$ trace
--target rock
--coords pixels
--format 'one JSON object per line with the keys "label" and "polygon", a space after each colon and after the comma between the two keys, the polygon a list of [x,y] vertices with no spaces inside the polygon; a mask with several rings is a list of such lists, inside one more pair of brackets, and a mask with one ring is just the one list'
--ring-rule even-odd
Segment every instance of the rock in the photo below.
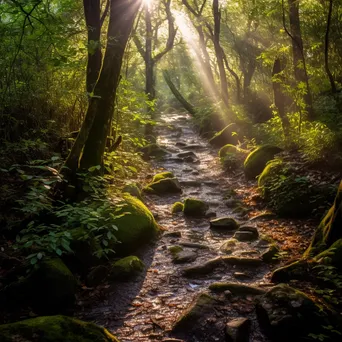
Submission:
{"label": "rock", "polygon": [[176,231],[172,232],[166,232],[164,233],[164,237],[167,237],[180,238],[182,235],[180,231]]}
{"label": "rock", "polygon": [[197,253],[190,251],[182,251],[178,253],[176,253],[173,257],[173,262],[177,264],[187,263],[195,261],[197,258]]}
{"label": "rock", "polygon": [[169,154],[169,152],[164,148],[155,143],[151,143],[151,144],[145,146],[139,149],[140,150],[138,151],[143,153],[143,157],[144,159],[148,159],[151,157],[155,157],[160,158],[165,156]]}
{"label": "rock", "polygon": [[233,252],[233,248],[236,246],[237,240],[234,239],[230,239],[226,241],[220,246],[220,249],[223,253],[230,254]]}
{"label": "rock", "polygon": [[221,148],[223,146],[227,144],[232,144],[234,145],[238,143],[238,137],[235,133],[236,133],[237,128],[236,124],[232,123],[225,127],[219,132],[216,133],[208,142],[214,146]]}
{"label": "rock", "polygon": [[229,208],[235,208],[241,206],[242,202],[238,200],[234,199],[227,199],[229,200],[225,201],[226,206]]}
{"label": "rock", "polygon": [[142,199],[141,192],[140,188],[135,184],[129,184],[124,187],[122,191],[123,193],[127,193],[141,200]]}
{"label": "rock", "polygon": [[161,195],[172,193],[180,193],[182,192],[180,184],[177,178],[167,178],[148,184],[143,190],[143,191],[154,194]]}
{"label": "rock", "polygon": [[174,176],[173,172],[165,171],[166,172],[159,173],[155,175],[154,176],[152,180],[152,183],[157,182],[163,179],[175,178],[175,174]]}
{"label": "rock", "polygon": [[183,203],[179,202],[175,202],[172,206],[171,211],[172,214],[178,213],[183,211],[184,206]]}
{"label": "rock", "polygon": [[323,321],[322,312],[321,308],[302,292],[299,291],[284,284],[280,284],[269,290],[266,294],[259,298],[256,306],[257,318],[262,329],[273,339],[283,341],[305,341],[308,334],[317,332],[317,329],[322,329]]}
{"label": "rock", "polygon": [[294,262],[290,264],[279,268],[275,270],[272,274],[271,281],[276,283],[289,281],[293,279],[302,280],[306,280],[309,278],[310,270],[310,262],[309,264],[307,260],[300,260]]}
{"label": "rock", "polygon": [[250,339],[249,339],[251,323],[249,319],[244,317],[241,317],[233,319],[227,323],[225,331],[226,333],[226,341],[229,342],[249,342]]}
{"label": "rock", "polygon": [[231,230],[235,230],[239,228],[239,224],[236,221],[236,220],[230,217],[222,217],[210,221],[210,228],[215,229],[233,231]]}
{"label": "rock", "polygon": [[221,257],[217,257],[217,258],[212,259],[202,264],[189,267],[183,269],[182,272],[183,276],[188,277],[193,277],[205,275],[210,273],[214,271],[218,266],[222,265],[222,261]]}
{"label": "rock", "polygon": [[177,154],[178,159],[179,158],[183,158],[190,157],[197,158],[196,154],[195,153],[191,151],[186,151],[188,152],[181,152]]}
{"label": "rock", "polygon": [[134,256],[128,256],[126,257],[121,259],[115,262],[114,263],[110,272],[110,278],[117,280],[126,280],[131,278],[142,272],[145,268],[144,264],[138,257]]}
{"label": "rock", "polygon": [[258,235],[258,233],[256,229],[256,234],[252,231],[243,230],[239,230],[237,231],[236,231],[233,237],[234,238],[239,241],[253,241],[257,239]]}
{"label": "rock", "polygon": [[200,187],[202,185],[201,181],[193,180],[184,180],[186,181],[182,181],[179,183],[183,186],[196,187]]}
{"label": "rock", "polygon": [[210,290],[214,292],[224,292],[228,290],[234,295],[248,296],[249,295],[261,295],[265,294],[266,290],[253,286],[244,285],[239,283],[219,282],[215,282],[217,283],[212,283],[209,287]]}
{"label": "rock", "polygon": [[216,212],[210,211],[206,213],[205,216],[207,218],[213,218],[217,216],[217,214],[215,213]]}
{"label": "rock", "polygon": [[248,274],[241,272],[234,272],[233,275],[236,279],[244,280],[246,279],[250,279],[250,276]]}
{"label": "rock", "polygon": [[200,200],[192,198],[188,198],[184,200],[184,210],[183,208],[184,215],[189,216],[198,217],[205,216],[206,211],[209,209],[209,206],[204,202]]}
{"label": "rock", "polygon": [[65,341],[82,342],[120,342],[117,338],[109,333],[107,330],[92,323],[84,322],[74,318],[58,315],[60,316],[53,316],[39,317],[4,325],[0,325],[0,340],[3,342],[61,342]]}
{"label": "rock", "polygon": [[180,147],[184,147],[188,145],[184,142],[179,142],[181,141],[177,142],[176,142],[175,146]]}
{"label": "rock", "polygon": [[261,256],[262,260],[267,263],[269,263],[277,261],[275,257],[279,252],[279,248],[274,244],[273,243]]}
{"label": "rock", "polygon": [[169,245],[168,250],[173,256],[183,251],[183,248],[181,246],[177,245],[172,245],[174,246],[170,246]]}
{"label": "rock", "polygon": [[121,206],[116,213],[116,217],[113,221],[113,223],[118,229],[115,235],[117,239],[120,243],[113,247],[118,256],[125,254],[125,255],[155,237],[159,231],[159,228],[152,214],[146,206],[138,199],[125,193],[123,200],[120,204]]}
{"label": "rock", "polygon": [[204,244],[199,243],[195,243],[189,242],[181,241],[180,240],[179,245],[186,247],[198,249],[209,249],[209,246]]}
{"label": "rock", "polygon": [[87,286],[92,287],[100,285],[106,278],[107,277],[109,273],[109,269],[105,266],[103,265],[99,265],[95,267],[89,272],[89,273],[86,280]]}
{"label": "rock", "polygon": [[256,267],[261,265],[262,264],[262,260],[257,258],[246,258],[231,256],[222,256],[222,261],[226,263],[226,264],[238,266],[249,267]]}
{"label": "rock", "polygon": [[198,150],[203,148],[203,146],[198,144],[190,144],[186,146],[184,146],[185,151],[186,150]]}
{"label": "rock", "polygon": [[248,179],[255,179],[259,175],[260,175],[265,167],[267,162],[273,159],[276,154],[282,151],[279,147],[271,145],[262,145],[257,148],[248,155],[244,163],[244,170],[245,174]]}
{"label": "rock", "polygon": [[74,304],[77,285],[76,280],[73,275],[63,262],[57,258],[42,260],[36,268],[31,271],[28,276],[18,281],[12,283],[3,289],[0,293],[1,301],[4,307],[14,309],[18,307],[24,307],[28,305],[32,307],[34,311],[40,314],[54,314],[67,312]]}
{"label": "rock", "polygon": [[201,293],[196,297],[195,297],[189,308],[186,309],[176,321],[173,327],[172,332],[178,334],[176,333],[186,332],[190,330],[188,329],[192,329],[200,322],[201,318],[205,318],[206,315],[211,313],[217,301],[214,297],[211,296],[206,293]]}

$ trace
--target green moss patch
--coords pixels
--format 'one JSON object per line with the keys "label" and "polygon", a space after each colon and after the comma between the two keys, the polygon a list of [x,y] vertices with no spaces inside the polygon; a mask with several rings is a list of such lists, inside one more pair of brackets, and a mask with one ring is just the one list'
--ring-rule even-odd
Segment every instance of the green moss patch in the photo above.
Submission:
{"label": "green moss patch", "polygon": [[125,280],[133,277],[137,274],[141,272],[145,269],[145,265],[144,264],[138,257],[134,256],[128,256],[126,257],[121,259],[115,262],[112,267],[110,274],[110,277],[115,279],[118,280]]}
{"label": "green moss patch", "polygon": [[0,340],[3,342],[62,342],[66,341],[81,342],[119,342],[119,340],[105,329],[94,324],[85,322],[69,317],[58,315],[60,316],[51,316],[34,318],[10,324],[0,325]]}
{"label": "green moss patch", "polygon": [[166,171],[165,172],[159,173],[154,176],[152,182],[153,183],[163,179],[171,178],[175,178],[175,176],[172,172]]}
{"label": "green moss patch", "polygon": [[172,205],[171,212],[173,214],[178,213],[183,211],[184,207],[184,204],[180,202],[176,202]]}
{"label": "green moss patch", "polygon": [[155,194],[159,195],[163,195],[171,193],[180,193],[182,192],[181,187],[177,178],[164,178],[166,179],[161,179],[155,182],[153,182],[147,185],[143,190],[146,192]]}
{"label": "green moss patch", "polygon": [[186,198],[184,202],[184,206],[183,211],[186,216],[192,216],[197,217],[204,216],[209,207],[204,201],[192,198]]}

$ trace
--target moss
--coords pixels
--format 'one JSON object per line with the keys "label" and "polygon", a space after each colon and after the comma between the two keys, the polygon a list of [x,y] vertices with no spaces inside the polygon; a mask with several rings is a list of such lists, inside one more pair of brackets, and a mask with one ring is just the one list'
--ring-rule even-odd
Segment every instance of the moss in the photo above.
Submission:
{"label": "moss", "polygon": [[220,218],[214,219],[210,221],[210,228],[215,229],[222,230],[226,230],[230,231],[235,230],[239,228],[239,225],[235,219],[230,217],[222,217]]}
{"label": "moss", "polygon": [[220,149],[218,154],[221,159],[230,154],[237,155],[245,155],[249,152],[248,151],[231,144],[227,144],[220,148]]}
{"label": "moss", "polygon": [[60,316],[51,316],[34,318],[10,324],[0,325],[0,340],[3,342],[62,342],[66,341],[81,342],[119,342],[119,340],[105,329],[94,324],[84,322],[74,318],[58,315]]}
{"label": "moss", "polygon": [[340,270],[342,270],[342,239],[339,239],[328,248],[319,254],[314,258],[314,261],[334,266]]}
{"label": "moss", "polygon": [[186,216],[195,216],[199,217],[200,216],[204,216],[209,207],[206,203],[200,200],[192,198],[186,198],[184,202],[184,207],[183,211]]}
{"label": "moss", "polygon": [[218,132],[209,140],[210,144],[220,148],[221,147],[227,144],[233,144],[233,145],[238,143],[238,135],[234,133],[236,133],[237,127],[235,123],[231,123]]}
{"label": "moss", "polygon": [[113,220],[113,222],[117,227],[116,237],[120,243],[115,245],[115,250],[119,255],[133,250],[152,238],[159,232],[159,228],[152,214],[146,206],[138,199],[128,194],[124,194],[121,204],[122,206],[116,214],[120,216]]}
{"label": "moss", "polygon": [[235,295],[261,295],[266,293],[263,289],[257,287],[245,285],[237,283],[221,282],[215,282],[217,283],[212,283],[209,287],[210,290],[214,292],[223,292],[228,290],[232,292]]}
{"label": "moss", "polygon": [[159,173],[154,176],[152,182],[153,183],[163,179],[171,178],[175,178],[174,174],[171,172],[167,171],[165,172]]}
{"label": "moss", "polygon": [[244,168],[245,174],[248,179],[253,179],[262,173],[268,161],[272,160],[276,154],[283,150],[278,147],[270,145],[262,145],[257,148],[248,155],[244,163]]}
{"label": "moss", "polygon": [[137,184],[129,184],[125,186],[122,191],[124,193],[128,193],[133,196],[136,197],[141,200],[141,191]]}
{"label": "moss", "polygon": [[172,205],[171,212],[172,214],[179,213],[177,212],[182,212],[184,208],[184,204],[180,202],[176,202]]}
{"label": "moss", "polygon": [[73,275],[63,262],[57,258],[52,259],[46,259],[42,261],[24,278],[12,283],[1,291],[0,297],[4,307],[14,309],[18,307],[22,307],[31,306],[35,312],[42,314],[53,314],[65,312],[72,307],[74,303],[77,284]]}
{"label": "moss", "polygon": [[143,271],[145,267],[144,263],[137,257],[135,256],[128,256],[119,260],[114,263],[109,277],[119,280],[123,280],[128,279]]}
{"label": "moss", "polygon": [[148,184],[143,190],[146,192],[155,193],[153,194],[162,195],[172,193],[178,193],[182,192],[180,185],[177,178],[164,178],[166,179],[161,179],[158,181]]}
{"label": "moss", "polygon": [[173,256],[183,251],[183,248],[181,246],[175,245],[174,246],[170,246],[168,249],[168,250]]}

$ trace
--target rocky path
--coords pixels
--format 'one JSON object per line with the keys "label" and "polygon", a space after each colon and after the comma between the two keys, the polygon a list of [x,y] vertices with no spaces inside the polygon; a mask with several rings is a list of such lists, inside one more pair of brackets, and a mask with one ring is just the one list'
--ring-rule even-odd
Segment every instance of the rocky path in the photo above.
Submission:
{"label": "rocky path", "polygon": [[[83,311],[78,314],[83,319],[92,320],[114,332],[121,341],[180,341],[193,342],[226,341],[225,327],[228,322],[237,317],[249,318],[251,326],[250,340],[255,342],[267,341],[260,330],[256,318],[253,290],[241,287],[237,290],[229,288],[219,289],[218,293],[209,289],[213,283],[224,282],[255,286],[263,290],[270,286],[268,278],[271,270],[276,267],[263,261],[262,254],[269,250],[270,244],[264,234],[271,230],[282,249],[291,249],[292,244],[298,253],[307,245],[307,234],[312,228],[309,223],[284,221],[261,217],[252,219],[258,212],[247,204],[252,203],[251,188],[245,181],[243,175],[229,177],[222,169],[215,150],[195,133],[191,127],[190,120],[185,114],[168,114],[163,116],[158,127],[158,143],[165,146],[170,153],[167,157],[154,163],[157,172],[166,170],[172,171],[179,180],[183,190],[182,195],[146,196],[145,201],[165,231],[160,239],[137,253],[146,265],[146,272],[132,282],[106,285],[91,294],[97,298],[88,306],[82,303]],[[170,211],[172,204],[192,196],[209,203],[208,218],[185,218],[182,212],[172,215]],[[200,293],[208,293],[215,304],[200,306],[198,311],[204,316],[196,319],[199,323],[193,331],[185,325],[178,324],[176,331],[171,331],[175,323]],[[221,229],[210,229],[210,219],[229,216],[236,219],[240,226],[240,232]]]}

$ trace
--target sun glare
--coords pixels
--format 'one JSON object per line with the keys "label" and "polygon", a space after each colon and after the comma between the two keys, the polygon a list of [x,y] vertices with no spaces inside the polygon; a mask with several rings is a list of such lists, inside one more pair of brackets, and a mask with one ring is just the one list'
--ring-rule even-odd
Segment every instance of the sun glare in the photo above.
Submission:
{"label": "sun glare", "polygon": [[149,9],[151,7],[153,0],[143,0],[144,5],[148,7]]}

